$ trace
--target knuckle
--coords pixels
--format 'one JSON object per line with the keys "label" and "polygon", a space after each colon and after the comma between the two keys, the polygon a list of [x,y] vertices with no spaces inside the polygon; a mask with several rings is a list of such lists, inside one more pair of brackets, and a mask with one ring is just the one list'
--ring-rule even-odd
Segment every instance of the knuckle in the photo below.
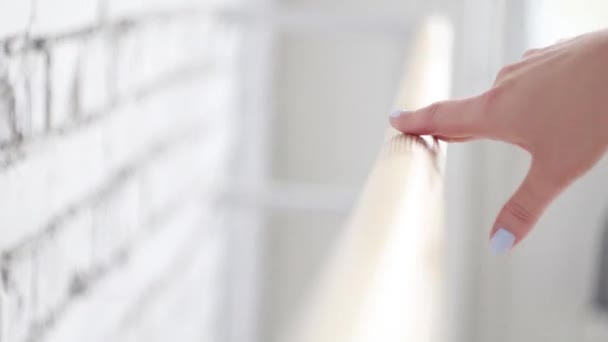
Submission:
{"label": "knuckle", "polygon": [[528,225],[533,223],[534,217],[531,211],[524,206],[520,203],[516,201],[511,201],[506,204],[504,209],[505,213],[511,217],[521,225]]}
{"label": "knuckle", "polygon": [[506,91],[508,90],[508,84],[504,84],[506,85],[496,86],[487,91],[482,97],[482,109],[481,113],[485,116],[492,116],[500,107],[504,99]]}
{"label": "knuckle", "polygon": [[500,69],[498,73],[497,72],[496,82],[503,80],[513,73],[514,71],[518,69],[518,64],[508,64]]}
{"label": "knuckle", "polygon": [[432,104],[428,107],[428,109],[429,115],[432,117],[437,115],[442,104],[441,102],[436,102]]}
{"label": "knuckle", "polygon": [[540,50],[541,49],[532,48],[534,49],[529,49],[524,52],[522,56],[523,57],[525,58],[533,55],[538,53]]}
{"label": "knuckle", "polygon": [[438,123],[439,119],[439,114],[440,110],[443,105],[441,102],[435,102],[428,107],[428,115],[429,125],[433,127],[437,127],[436,126],[441,123]]}
{"label": "knuckle", "polygon": [[494,87],[482,94],[478,100],[478,109],[476,111],[474,120],[478,121],[479,128],[485,136],[500,140],[508,141],[509,137],[514,133],[508,128],[512,126],[509,123],[509,110],[513,109],[513,104],[509,103],[509,95],[511,86],[511,82]]}
{"label": "knuckle", "polygon": [[507,75],[511,73],[511,71],[510,66],[504,66],[506,67],[502,67],[498,72],[496,76],[496,81],[498,81],[504,79]]}

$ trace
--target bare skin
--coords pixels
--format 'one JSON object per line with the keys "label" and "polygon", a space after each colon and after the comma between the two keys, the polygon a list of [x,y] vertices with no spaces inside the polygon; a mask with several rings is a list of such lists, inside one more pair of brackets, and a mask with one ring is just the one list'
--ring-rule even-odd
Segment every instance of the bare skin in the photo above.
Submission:
{"label": "bare skin", "polygon": [[432,135],[449,142],[461,142],[476,139],[488,139],[499,140],[519,146],[531,154],[532,160],[528,175],[498,215],[491,232],[492,237],[499,230],[514,238],[502,251],[506,251],[523,239],[533,227],[549,204],[569,185],[592,168],[608,150],[608,30],[587,34],[546,47],[527,51],[520,61],[504,67],[499,73],[492,87],[482,94],[470,98],[438,102],[427,107],[412,111],[403,111],[391,116],[390,121],[395,128],[405,133],[420,135]]}

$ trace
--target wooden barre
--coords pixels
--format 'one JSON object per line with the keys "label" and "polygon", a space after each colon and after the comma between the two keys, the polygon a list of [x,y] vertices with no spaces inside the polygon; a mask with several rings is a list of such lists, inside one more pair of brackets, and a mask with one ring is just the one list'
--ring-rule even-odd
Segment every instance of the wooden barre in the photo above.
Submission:
{"label": "wooden barre", "polygon": [[[445,147],[430,137],[405,136],[389,127],[382,150],[370,174],[365,187],[323,275],[294,325],[289,327],[281,341],[298,342],[370,342],[374,341],[427,342],[441,340],[442,320],[441,312],[443,243],[442,220],[442,173]],[[426,79],[429,68],[441,67],[436,63],[450,63],[450,53],[437,59],[437,49],[429,44],[445,44],[449,50],[450,34],[443,22],[433,19],[423,26],[414,49],[415,57],[411,60],[396,101],[397,108],[411,108],[427,101],[430,95],[424,93],[425,89],[431,89],[427,83],[437,81]]]}

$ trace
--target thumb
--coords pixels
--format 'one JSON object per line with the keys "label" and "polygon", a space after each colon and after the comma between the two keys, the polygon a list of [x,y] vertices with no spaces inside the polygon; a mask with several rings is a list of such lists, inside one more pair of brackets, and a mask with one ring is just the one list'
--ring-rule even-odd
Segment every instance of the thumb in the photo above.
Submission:
{"label": "thumb", "polygon": [[497,218],[492,230],[490,246],[495,253],[503,253],[509,251],[513,246],[524,238],[533,227],[551,201],[557,196],[560,191],[559,187],[555,186],[549,181],[548,173],[543,168],[533,161],[528,174],[518,189],[503,207]]}

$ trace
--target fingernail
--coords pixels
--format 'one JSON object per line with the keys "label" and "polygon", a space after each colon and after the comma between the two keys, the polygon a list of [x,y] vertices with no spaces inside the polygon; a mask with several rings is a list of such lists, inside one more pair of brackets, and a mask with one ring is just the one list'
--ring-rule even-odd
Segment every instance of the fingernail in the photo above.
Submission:
{"label": "fingernail", "polygon": [[503,228],[499,228],[494,234],[490,242],[490,246],[493,252],[497,254],[501,254],[507,252],[512,248],[515,241],[515,236],[507,230]]}
{"label": "fingernail", "polygon": [[390,118],[391,117],[395,118],[400,116],[403,112],[404,111],[398,110],[394,111],[390,114]]}

